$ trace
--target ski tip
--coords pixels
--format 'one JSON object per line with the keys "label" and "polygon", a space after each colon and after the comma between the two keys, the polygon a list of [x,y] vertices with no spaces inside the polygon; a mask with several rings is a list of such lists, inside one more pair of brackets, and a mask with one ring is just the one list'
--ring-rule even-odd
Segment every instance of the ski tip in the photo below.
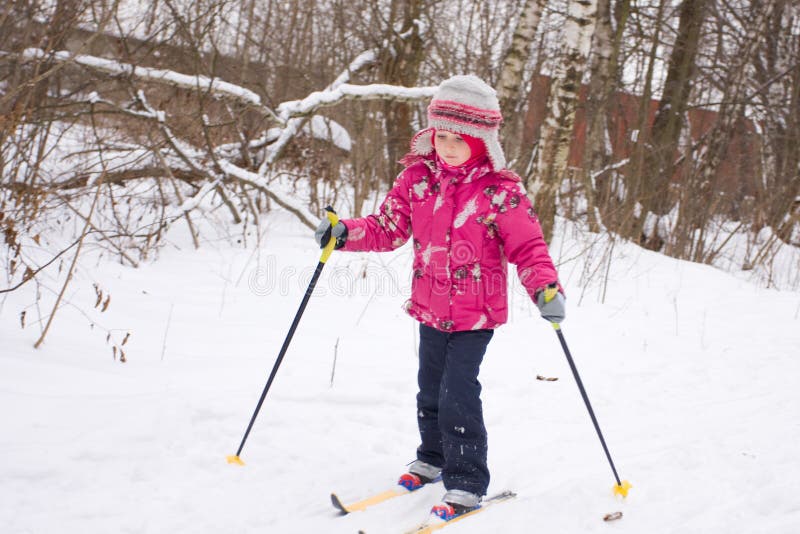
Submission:
{"label": "ski tip", "polygon": [[226,458],[228,464],[235,464],[240,466],[244,466],[245,464],[244,463],[238,455],[228,455]]}
{"label": "ski tip", "polygon": [[331,493],[331,501],[334,507],[339,511],[341,515],[345,515],[349,513],[349,511],[341,501],[335,493]]}
{"label": "ski tip", "polygon": [[624,498],[627,497],[629,491],[633,486],[629,481],[625,480],[620,484],[614,485],[613,491],[615,495],[618,495]]}

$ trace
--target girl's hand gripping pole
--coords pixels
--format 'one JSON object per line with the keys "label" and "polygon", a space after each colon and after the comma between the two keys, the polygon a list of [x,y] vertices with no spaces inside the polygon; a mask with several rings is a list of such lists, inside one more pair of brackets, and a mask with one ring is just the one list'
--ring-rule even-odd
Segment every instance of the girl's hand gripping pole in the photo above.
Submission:
{"label": "girl's hand gripping pole", "polygon": [[[326,263],[333,251],[335,247],[336,243],[336,239],[332,235],[331,237],[326,245],[323,249],[320,260],[322,264]],[[326,214],[332,228],[338,224],[339,220],[338,216],[330,205],[325,208]]]}

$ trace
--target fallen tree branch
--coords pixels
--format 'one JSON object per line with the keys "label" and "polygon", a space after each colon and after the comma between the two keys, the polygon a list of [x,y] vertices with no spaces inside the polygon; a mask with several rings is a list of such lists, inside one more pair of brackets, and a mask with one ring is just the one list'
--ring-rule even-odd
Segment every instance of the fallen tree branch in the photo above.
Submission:
{"label": "fallen tree branch", "polygon": [[344,84],[333,89],[313,92],[303,99],[285,102],[279,105],[277,109],[279,117],[283,120],[306,116],[311,114],[321,107],[326,107],[335,105],[346,99],[353,100],[388,100],[410,102],[432,97],[438,87],[406,87],[384,84],[356,85]]}
{"label": "fallen tree branch", "polygon": [[169,70],[146,67],[125,63],[89,55],[74,55],[66,51],[47,52],[37,48],[29,48],[24,50],[18,55],[21,60],[35,60],[48,59],[63,63],[73,63],[100,72],[114,76],[122,76],[143,81],[168,85],[189,90],[204,90],[213,97],[224,100],[232,100],[246,106],[253,107],[272,120],[279,123],[285,122],[263,103],[260,96],[254,92],[241,86],[218,79],[199,75],[188,75]]}

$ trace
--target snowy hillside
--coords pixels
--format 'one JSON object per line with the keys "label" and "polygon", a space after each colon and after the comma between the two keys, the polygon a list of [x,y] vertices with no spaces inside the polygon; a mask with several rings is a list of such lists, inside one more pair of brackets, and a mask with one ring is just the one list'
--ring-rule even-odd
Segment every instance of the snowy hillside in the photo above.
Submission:
{"label": "snowy hillside", "polygon": [[[207,242],[199,250],[166,248],[157,262],[135,270],[103,262],[77,278],[43,348],[33,349],[40,325],[20,327],[19,312],[31,302],[29,293],[12,292],[0,302],[0,524],[4,533],[312,533],[399,533],[419,522],[444,491],[439,485],[364,512],[338,517],[328,501],[332,490],[349,501],[390,486],[413,458],[418,439],[415,420],[416,324],[400,310],[409,290],[409,248],[384,255],[335,253],[322,277],[243,452],[244,468],[225,464],[225,456],[235,452],[319,256],[308,230],[285,213],[272,213],[258,251]],[[800,389],[800,294],[762,289],[710,267],[677,261],[627,245],[616,244],[606,288],[598,274],[591,285],[582,284],[584,243],[568,237],[553,244],[569,299],[564,330],[620,474],[635,485],[625,502],[612,497],[613,478],[554,333],[515,283],[509,324],[500,328],[490,346],[481,373],[492,477],[490,492],[513,489],[520,497],[446,529],[454,533],[749,533],[792,534],[800,532]],[[100,328],[90,329],[92,320],[120,338],[130,331],[125,364],[115,361]],[[114,298],[105,314],[94,309],[96,278]],[[622,520],[605,524],[604,514],[622,510]],[[557,381],[538,381],[535,376],[559,377]]]}

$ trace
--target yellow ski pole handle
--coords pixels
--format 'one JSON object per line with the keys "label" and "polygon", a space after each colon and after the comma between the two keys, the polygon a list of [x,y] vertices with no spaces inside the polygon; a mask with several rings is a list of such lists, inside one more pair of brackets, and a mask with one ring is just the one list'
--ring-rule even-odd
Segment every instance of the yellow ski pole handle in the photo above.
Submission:
{"label": "yellow ski pole handle", "polygon": [[557,286],[553,285],[554,286],[549,286],[545,288],[543,293],[544,295],[544,299],[545,303],[549,303],[555,298],[559,291]]}
{"label": "yellow ski pole handle", "polygon": [[[326,263],[335,248],[336,244],[336,239],[332,234],[331,237],[326,245],[323,249],[320,260],[320,263]],[[326,214],[331,225],[331,229],[337,225],[339,221],[338,216],[332,208],[329,206],[325,208],[328,214]]]}

